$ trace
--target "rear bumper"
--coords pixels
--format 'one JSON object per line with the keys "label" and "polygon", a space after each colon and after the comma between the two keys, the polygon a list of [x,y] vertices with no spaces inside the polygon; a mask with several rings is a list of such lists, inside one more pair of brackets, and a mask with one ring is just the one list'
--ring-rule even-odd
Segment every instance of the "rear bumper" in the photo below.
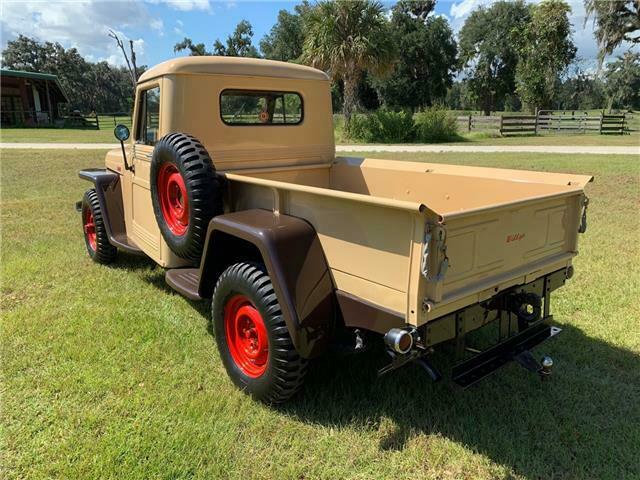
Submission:
{"label": "rear bumper", "polygon": [[562,329],[547,324],[553,317],[548,317],[504,341],[495,345],[465,361],[458,364],[452,369],[452,380],[464,388],[468,387],[479,381],[514,359],[519,355],[529,350],[560,333]]}

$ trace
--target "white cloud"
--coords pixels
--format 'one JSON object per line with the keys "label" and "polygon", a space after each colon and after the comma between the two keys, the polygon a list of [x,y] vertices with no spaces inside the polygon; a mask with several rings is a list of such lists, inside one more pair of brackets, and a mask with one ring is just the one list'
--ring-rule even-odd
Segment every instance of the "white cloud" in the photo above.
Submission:
{"label": "white cloud", "polygon": [[[6,47],[6,42],[21,34],[43,41],[59,42],[66,48],[76,47],[81,54],[89,59],[106,60],[118,64],[117,58],[121,55],[114,40],[108,37],[108,29],[118,30],[124,40],[129,38],[121,32],[134,26],[147,25],[152,21],[144,5],[138,2],[130,2],[95,0],[85,0],[73,2],[58,2],[18,1],[4,0],[2,4],[2,14],[0,20],[0,28],[2,32],[2,47]],[[134,39],[134,45],[140,49],[136,51],[139,61],[144,61],[144,45],[142,39]]]}
{"label": "white cloud", "polygon": [[151,29],[155,30],[161,36],[165,35],[164,34],[164,24],[162,20],[162,19],[157,18],[159,19],[155,19],[151,20],[150,25]]}
{"label": "white cloud", "polygon": [[173,30],[175,34],[180,36],[184,35],[184,32],[182,28],[184,25],[184,24],[180,19],[176,20],[176,26],[174,26]]}
{"label": "white cloud", "polygon": [[450,8],[450,15],[452,19],[465,18],[480,4],[479,0],[464,0],[458,3],[454,2]]}
{"label": "white cloud", "polygon": [[146,0],[150,3],[156,4],[161,3],[165,4],[171,8],[182,11],[186,11],[199,10],[208,11],[211,9],[210,0]]}

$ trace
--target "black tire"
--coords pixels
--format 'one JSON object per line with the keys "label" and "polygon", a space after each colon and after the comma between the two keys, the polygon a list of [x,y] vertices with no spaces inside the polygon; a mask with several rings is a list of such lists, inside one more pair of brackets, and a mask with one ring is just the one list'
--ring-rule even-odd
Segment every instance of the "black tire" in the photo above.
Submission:
{"label": "black tire", "polygon": [[[178,256],[195,262],[200,259],[203,249],[206,233],[210,220],[223,211],[221,186],[216,175],[215,168],[208,153],[202,144],[192,136],[181,133],[171,133],[159,140],[154,149],[150,170],[150,187],[154,212],[162,235],[171,250]],[[163,214],[163,194],[166,199],[165,189],[158,184],[165,176],[161,173],[167,171],[167,167],[171,169],[177,169],[184,185],[188,202],[188,221],[176,225],[166,207]]]}
{"label": "black tire", "polygon": [[[212,302],[212,313],[215,338],[223,363],[229,376],[238,387],[255,398],[269,404],[285,402],[302,387],[306,373],[307,361],[299,356],[292,342],[270,279],[263,264],[254,263],[236,263],[225,270],[217,281]],[[230,323],[225,320],[225,316],[233,306],[237,298],[246,297],[250,303],[249,307],[256,309],[263,320],[268,340],[268,353],[263,372],[258,375],[248,375],[245,369],[235,360],[230,348],[230,341],[227,327]]]}
{"label": "black tire", "polygon": [[[115,261],[117,254],[117,248],[110,243],[104,223],[104,218],[100,206],[97,193],[95,189],[91,189],[85,192],[82,202],[82,221],[85,244],[89,255],[95,262],[102,264],[109,264]],[[88,224],[91,219],[93,227],[88,228]]]}

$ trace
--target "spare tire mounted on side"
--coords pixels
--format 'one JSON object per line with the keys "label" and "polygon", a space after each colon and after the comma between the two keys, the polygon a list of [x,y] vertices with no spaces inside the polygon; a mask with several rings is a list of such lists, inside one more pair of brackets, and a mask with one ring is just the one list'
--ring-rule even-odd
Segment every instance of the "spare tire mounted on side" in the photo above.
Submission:
{"label": "spare tire mounted on side", "polygon": [[171,133],[159,140],[154,149],[150,170],[150,183],[153,208],[162,235],[171,250],[180,257],[196,261],[201,257],[207,229],[210,219],[223,212],[221,188],[215,173],[215,168],[211,159],[203,145],[192,136],[181,133]]}

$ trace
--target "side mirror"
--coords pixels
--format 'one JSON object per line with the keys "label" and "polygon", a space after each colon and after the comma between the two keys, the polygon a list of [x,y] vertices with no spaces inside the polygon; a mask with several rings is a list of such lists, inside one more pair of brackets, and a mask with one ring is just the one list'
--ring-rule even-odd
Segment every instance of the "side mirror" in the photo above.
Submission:
{"label": "side mirror", "polygon": [[122,124],[120,124],[115,127],[114,132],[114,136],[120,141],[123,155],[124,165],[126,170],[133,171],[133,166],[128,165],[124,143],[130,136],[130,131],[128,127]]}
{"label": "side mirror", "polygon": [[128,139],[130,135],[130,131],[128,127],[122,124],[118,124],[115,128],[114,131],[114,135],[120,142],[124,142]]}

